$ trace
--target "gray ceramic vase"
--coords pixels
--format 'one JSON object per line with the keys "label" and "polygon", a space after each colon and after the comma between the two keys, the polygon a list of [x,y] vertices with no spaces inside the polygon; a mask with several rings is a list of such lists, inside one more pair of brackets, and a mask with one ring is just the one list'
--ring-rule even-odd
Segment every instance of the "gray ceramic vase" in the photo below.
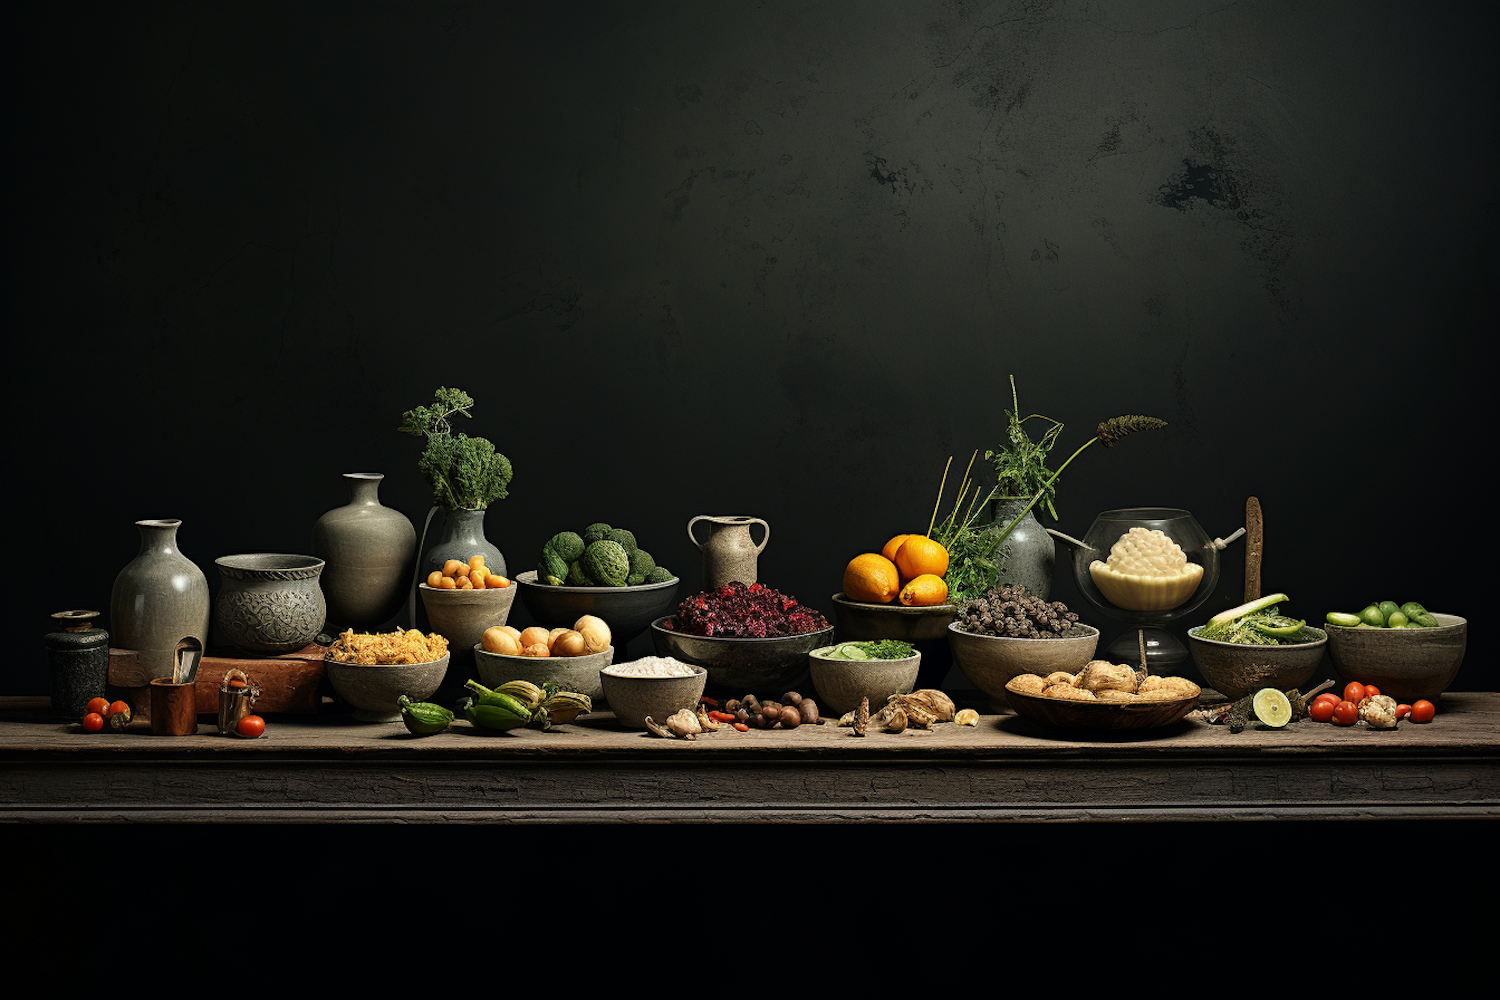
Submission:
{"label": "gray ceramic vase", "polygon": [[457,559],[466,562],[475,555],[484,555],[487,568],[492,572],[509,577],[504,558],[499,549],[487,540],[484,531],[485,509],[442,510],[442,525],[438,539],[427,547],[422,558],[419,579],[425,579],[433,570],[440,569],[448,559]]}
{"label": "gray ceramic vase", "polygon": [[349,503],[324,514],[313,526],[311,553],[326,563],[319,580],[327,603],[327,619],[332,628],[370,631],[395,617],[405,601],[416,557],[416,531],[407,516],[380,503],[378,493],[382,473],[346,473],[343,477],[349,486]]}
{"label": "gray ceramic vase", "polygon": [[[1003,563],[1001,578],[1003,582],[1023,585],[1028,593],[1047,600],[1050,596],[1055,562],[1055,544],[1052,538],[1035,518],[1033,509],[1022,518],[991,558],[997,564]],[[991,501],[992,530],[997,536],[1029,502],[1024,499],[1001,498]]]}
{"label": "gray ceramic vase", "polygon": [[318,581],[325,563],[313,556],[270,553],[224,556],[216,560],[221,576],[221,587],[214,605],[214,621],[228,640],[241,650],[253,653],[275,654],[294,652],[307,646],[323,629],[326,619],[326,602]]}
{"label": "gray ceramic vase", "polygon": [[204,573],[177,548],[177,533],[182,521],[174,518],[136,521],[141,534],[140,554],[118,573],[112,591],[109,630],[117,647],[137,651],[139,667],[148,678],[172,677],[180,646],[207,647],[211,610],[210,588]]}
{"label": "gray ceramic vase", "polygon": [[77,721],[85,714],[87,703],[93,698],[106,696],[110,638],[107,631],[94,626],[93,621],[98,613],[90,611],[69,611],[53,614],[58,629],[45,636],[49,670],[51,708],[56,717]]}

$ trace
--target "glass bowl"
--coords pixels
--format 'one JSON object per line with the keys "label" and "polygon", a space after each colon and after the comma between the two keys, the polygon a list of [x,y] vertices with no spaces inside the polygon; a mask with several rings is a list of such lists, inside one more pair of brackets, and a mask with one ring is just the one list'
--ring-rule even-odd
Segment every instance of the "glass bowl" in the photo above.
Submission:
{"label": "glass bowl", "polygon": [[[1180,509],[1143,507],[1112,510],[1098,514],[1079,546],[1073,548],[1074,576],[1080,592],[1103,613],[1128,623],[1159,625],[1191,613],[1211,595],[1218,581],[1220,546],[1209,536],[1188,511]],[[1113,545],[1133,528],[1160,531],[1180,547],[1189,563],[1202,568],[1193,590],[1169,597],[1170,606],[1139,610],[1118,606],[1101,590],[1090,567],[1097,560],[1106,560]]]}

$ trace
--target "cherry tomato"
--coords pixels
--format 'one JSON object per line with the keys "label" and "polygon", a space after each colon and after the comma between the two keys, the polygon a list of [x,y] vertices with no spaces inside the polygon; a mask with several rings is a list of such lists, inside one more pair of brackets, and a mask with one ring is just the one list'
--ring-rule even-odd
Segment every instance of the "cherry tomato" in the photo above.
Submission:
{"label": "cherry tomato", "polygon": [[249,715],[241,719],[237,727],[237,733],[243,737],[258,738],[265,732],[265,723],[263,718],[257,715]]}
{"label": "cherry tomato", "polygon": [[101,697],[95,697],[88,702],[85,709],[86,713],[98,714],[102,718],[107,712],[109,705],[108,699]]}
{"label": "cherry tomato", "polygon": [[1365,697],[1365,686],[1359,682],[1349,682],[1346,686],[1343,692],[1343,701],[1350,702],[1356,705]]}
{"label": "cherry tomato", "polygon": [[82,727],[87,732],[100,732],[104,726],[104,718],[99,712],[90,712],[82,718]]}
{"label": "cherry tomato", "polygon": [[1308,709],[1309,717],[1316,722],[1325,723],[1330,721],[1333,717],[1337,702],[1318,698]]}
{"label": "cherry tomato", "polygon": [[1367,683],[1364,687],[1364,697],[1368,698],[1372,698],[1377,696],[1381,693],[1378,687]]}
{"label": "cherry tomato", "polygon": [[1343,699],[1341,695],[1330,692],[1324,692],[1315,698],[1313,704],[1322,703],[1327,703],[1331,705],[1336,705]]}
{"label": "cherry tomato", "polygon": [[1435,707],[1431,701],[1421,699],[1412,703],[1410,715],[1411,721],[1415,723],[1428,723],[1435,717]]}
{"label": "cherry tomato", "polygon": [[1336,724],[1347,726],[1355,724],[1359,720],[1358,706],[1353,702],[1346,700],[1340,702],[1333,710],[1333,719]]}
{"label": "cherry tomato", "polygon": [[1395,716],[1398,720],[1406,717],[1412,712],[1412,706],[1408,704],[1397,704],[1395,711]]}

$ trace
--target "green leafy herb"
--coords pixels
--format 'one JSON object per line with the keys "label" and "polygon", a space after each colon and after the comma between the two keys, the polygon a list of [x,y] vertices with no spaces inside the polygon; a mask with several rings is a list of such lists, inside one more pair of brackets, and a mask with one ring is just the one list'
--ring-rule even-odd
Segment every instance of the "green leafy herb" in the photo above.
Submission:
{"label": "green leafy herb", "polygon": [[1281,615],[1276,605],[1269,605],[1226,619],[1224,615],[1217,616],[1197,630],[1197,635],[1203,639],[1249,645],[1272,645],[1295,644],[1311,641],[1305,630],[1306,622]]}
{"label": "green leafy herb", "polygon": [[472,419],[473,398],[461,390],[442,387],[435,391],[434,404],[405,411],[399,428],[400,432],[426,437],[427,443],[419,462],[419,469],[428,480],[436,503],[448,509],[483,509],[496,500],[505,498],[513,470],[510,461],[486,439],[453,433],[450,419],[459,415]]}
{"label": "green leafy herb", "polygon": [[872,659],[903,659],[914,655],[915,651],[913,645],[905,641],[888,639],[856,643]]}

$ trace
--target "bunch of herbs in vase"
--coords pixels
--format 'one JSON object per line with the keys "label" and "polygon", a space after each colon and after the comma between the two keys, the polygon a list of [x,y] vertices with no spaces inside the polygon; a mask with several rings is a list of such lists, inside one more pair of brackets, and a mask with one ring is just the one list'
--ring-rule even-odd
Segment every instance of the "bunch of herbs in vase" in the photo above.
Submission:
{"label": "bunch of herbs in vase", "polygon": [[[1071,462],[1096,441],[1108,448],[1133,432],[1166,427],[1164,419],[1128,414],[1100,422],[1093,435],[1054,470],[1046,463],[1065,425],[1040,413],[1021,417],[1014,377],[1010,376],[1013,408],[1006,410],[1006,442],[1001,448],[985,450],[985,458],[992,463],[997,481],[987,493],[982,492],[971,476],[977,452],[971,458],[950,515],[934,530],[934,537],[948,549],[950,562],[947,578],[951,602],[960,603],[982,597],[987,589],[1006,583],[1025,585],[1027,592],[1046,599],[1050,594],[1054,552],[1053,542],[1032,512],[1040,504],[1054,522],[1058,517],[1055,505],[1056,481]],[[1039,438],[1033,441],[1025,424],[1038,420],[1046,425]],[[989,510],[992,519],[986,524],[981,517]],[[946,485],[946,467],[938,503]]]}
{"label": "bunch of herbs in vase", "polygon": [[[406,411],[397,430],[427,439],[417,466],[432,488],[433,504],[424,525],[416,579],[423,579],[451,558],[467,562],[476,554],[484,557],[486,566],[492,573],[507,574],[504,556],[484,535],[484,517],[489,504],[506,497],[513,472],[511,462],[487,439],[454,432],[451,420],[457,417],[472,419],[473,398],[459,389],[441,387],[435,391],[433,403]],[[433,517],[440,509],[445,512],[441,534],[430,548],[423,548]]]}

